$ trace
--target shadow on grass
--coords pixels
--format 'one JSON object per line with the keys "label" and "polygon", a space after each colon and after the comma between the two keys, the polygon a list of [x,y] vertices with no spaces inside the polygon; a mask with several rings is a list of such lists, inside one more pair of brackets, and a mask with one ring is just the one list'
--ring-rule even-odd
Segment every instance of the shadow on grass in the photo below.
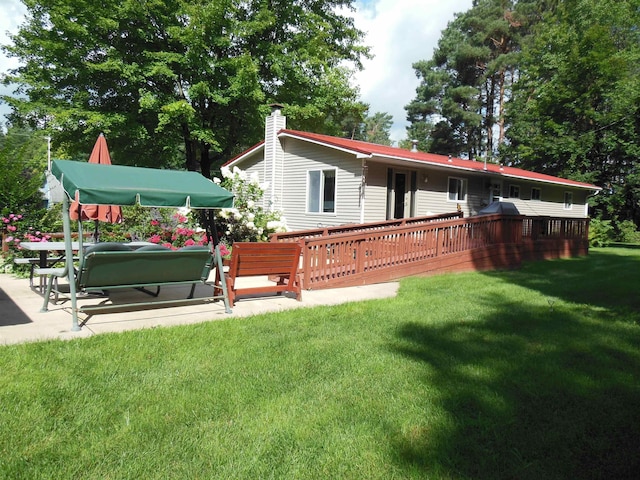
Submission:
{"label": "shadow on grass", "polygon": [[[524,286],[558,300],[558,305],[521,304],[487,291],[477,294],[479,310],[493,312],[484,318],[437,324],[406,323],[399,329],[397,351],[425,365],[423,381],[434,387],[436,405],[444,411],[444,417],[436,426],[401,437],[395,446],[402,462],[438,477],[496,479],[636,479],[640,470],[640,335],[637,293],[632,298],[618,296],[639,283],[638,256],[622,261],[619,256],[598,252],[594,257],[526,266],[522,271],[494,273],[488,275]],[[623,268],[636,270],[630,275],[610,276]],[[586,273],[597,274],[604,278],[581,278]],[[617,285],[620,280],[632,285]]]}

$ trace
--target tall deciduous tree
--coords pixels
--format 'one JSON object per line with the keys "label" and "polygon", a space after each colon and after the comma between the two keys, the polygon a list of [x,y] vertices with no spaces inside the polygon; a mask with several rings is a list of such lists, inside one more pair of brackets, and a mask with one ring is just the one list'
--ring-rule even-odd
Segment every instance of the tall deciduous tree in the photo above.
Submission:
{"label": "tall deciduous tree", "polygon": [[606,218],[631,219],[640,225],[640,172],[637,161],[640,155],[640,84],[638,80],[640,72],[640,0],[570,0],[558,4],[538,27],[525,49],[520,66],[520,77],[509,106],[508,142],[503,153],[506,160],[526,168],[594,183],[605,188],[593,201],[598,213]]}
{"label": "tall deciduous tree", "polygon": [[36,220],[43,206],[43,195],[40,189],[44,183],[44,173],[46,162],[46,144],[40,135],[35,135],[28,130],[10,127],[7,132],[0,132],[0,193],[0,214],[6,217],[10,214],[30,215]]}
{"label": "tall deciduous tree", "polygon": [[187,168],[209,176],[216,165],[261,138],[263,119],[271,102],[284,103],[291,125],[331,133],[340,132],[340,118],[356,103],[357,92],[349,83],[350,73],[345,64],[357,69],[367,50],[360,44],[363,34],[354,27],[352,19],[340,13],[340,8],[350,8],[354,0],[103,0],[98,3],[74,0],[23,0],[28,10],[26,22],[12,38],[13,44],[4,48],[7,53],[20,59],[22,64],[4,81],[18,84],[17,96],[5,99],[13,106],[12,123],[24,122],[54,130],[56,140],[65,144],[69,153],[85,152],[100,131],[107,133],[112,154],[120,163],[171,165],[180,157]]}

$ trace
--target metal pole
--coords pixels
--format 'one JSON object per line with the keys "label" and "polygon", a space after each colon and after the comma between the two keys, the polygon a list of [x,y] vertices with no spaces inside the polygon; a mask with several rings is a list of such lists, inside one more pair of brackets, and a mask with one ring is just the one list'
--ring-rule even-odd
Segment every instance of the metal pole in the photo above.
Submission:
{"label": "metal pole", "polygon": [[67,274],[70,291],[72,314],[72,326],[71,331],[80,331],[78,320],[75,274],[73,263],[72,236],[70,223],[69,208],[70,205],[68,196],[65,194],[63,197],[63,228],[65,240],[65,259],[67,267]]}

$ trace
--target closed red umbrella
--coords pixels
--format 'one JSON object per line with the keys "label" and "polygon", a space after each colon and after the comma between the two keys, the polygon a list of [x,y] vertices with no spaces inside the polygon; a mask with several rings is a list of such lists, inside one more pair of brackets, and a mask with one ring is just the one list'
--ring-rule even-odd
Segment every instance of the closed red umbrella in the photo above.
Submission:
{"label": "closed red umbrella", "polygon": [[[96,243],[98,240],[98,221],[110,223],[118,223],[122,222],[122,215],[120,206],[114,205],[79,205],[75,199],[71,204],[69,212],[71,220],[95,220],[95,230],[94,235]],[[98,138],[89,159],[89,163],[111,165],[111,161],[106,140],[102,132]]]}

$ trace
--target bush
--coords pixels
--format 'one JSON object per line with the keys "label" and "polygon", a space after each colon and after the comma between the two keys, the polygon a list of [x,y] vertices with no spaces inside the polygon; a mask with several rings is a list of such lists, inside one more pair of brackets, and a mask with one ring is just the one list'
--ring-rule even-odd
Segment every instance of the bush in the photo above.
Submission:
{"label": "bush", "polygon": [[615,240],[614,237],[614,231],[610,220],[603,220],[598,218],[594,218],[590,220],[589,233],[589,245],[593,247],[602,247],[606,246]]}
{"label": "bush", "polygon": [[232,172],[229,168],[222,167],[221,172],[224,180],[213,179],[224,188],[234,193],[234,208],[217,211],[216,218],[218,230],[223,243],[230,245],[234,242],[252,242],[269,241],[269,234],[287,231],[286,221],[280,211],[266,211],[262,206],[264,192],[268,186],[260,184],[257,174],[250,175],[235,166]]}
{"label": "bush", "polygon": [[612,222],[614,233],[615,241],[623,243],[640,243],[640,235],[634,222],[630,220],[626,220],[621,222]]}

